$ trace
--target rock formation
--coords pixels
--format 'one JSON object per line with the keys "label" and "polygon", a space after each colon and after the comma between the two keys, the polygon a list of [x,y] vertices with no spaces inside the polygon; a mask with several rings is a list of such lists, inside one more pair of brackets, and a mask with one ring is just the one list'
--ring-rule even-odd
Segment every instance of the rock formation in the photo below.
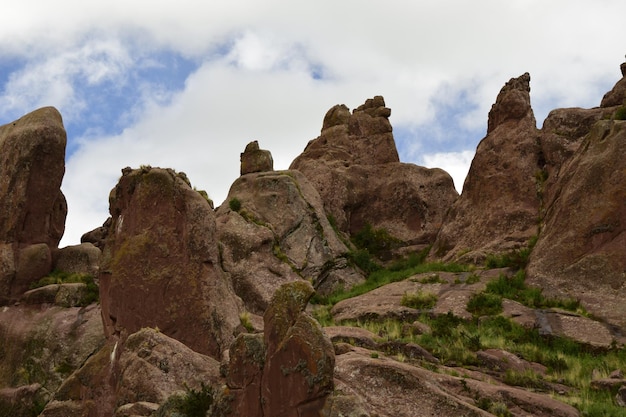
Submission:
{"label": "rock formation", "polygon": [[603,317],[622,328],[626,327],[626,306],[623,299],[626,282],[626,246],[625,233],[626,217],[624,175],[626,168],[626,121],[612,121],[604,120],[595,124],[574,155],[561,172],[554,185],[554,197],[547,204],[545,221],[536,246],[532,253],[529,268],[529,281],[553,295],[579,297],[594,314]]}
{"label": "rock formation", "polygon": [[229,387],[234,394],[233,409],[234,414],[251,417],[273,416],[294,417],[318,417],[328,396],[333,390],[333,374],[335,357],[332,344],[319,325],[309,314],[304,311],[314,291],[311,285],[305,281],[298,281],[282,285],[276,292],[264,316],[265,326],[263,336],[242,334],[235,341],[229,351],[231,356],[227,379]]}
{"label": "rock formation", "polygon": [[[60,190],[65,140],[60,114],[51,108],[40,109],[0,129],[0,415],[22,416],[159,417],[187,414],[179,408],[207,394],[199,414],[268,417],[463,415],[579,416],[593,406],[574,400],[594,390],[606,390],[618,408],[626,404],[623,357],[610,356],[620,369],[578,371],[574,382],[564,370],[590,366],[564,350],[554,352],[565,338],[567,346],[600,355],[624,344],[626,268],[625,209],[626,75],[594,109],[554,109],[538,131],[530,104],[529,74],[506,82],[490,112],[487,136],[481,141],[460,198],[446,172],[400,163],[383,98],[377,96],[351,112],[343,104],[328,111],[319,138],[312,140],[288,171],[273,171],[271,154],[252,141],[241,155],[241,175],[232,186],[226,203],[216,210],[206,196],[192,189],[185,174],[158,168],[126,169],[109,198],[111,216],[100,228],[85,234],[81,245],[58,249],[66,207]],[[388,270],[391,283],[332,305],[307,306],[315,291],[325,294],[363,282],[364,276],[350,264],[350,237],[368,225],[392,234],[408,253],[433,243],[432,258],[480,263],[489,255],[523,248],[531,237],[538,237],[524,275],[507,268],[403,275],[416,269]],[[85,283],[56,283],[30,290],[30,283],[50,273],[52,267],[69,273],[98,275],[100,304],[92,302]],[[592,315],[552,307],[545,296],[577,298]],[[493,284],[512,287],[516,292],[493,290]],[[476,296],[484,296],[483,305],[469,307]],[[323,329],[313,316],[334,325]],[[526,287],[530,283],[541,287],[542,293]],[[482,310],[489,301],[495,309]]]}
{"label": "rock formation", "polygon": [[508,251],[525,246],[528,240],[538,232],[539,201],[537,190],[537,174],[543,167],[539,142],[539,135],[530,102],[530,75],[526,73],[507,82],[500,92],[489,114],[488,134],[479,144],[460,197],[451,207],[431,251],[435,256],[453,260],[463,254],[466,261],[482,262],[488,254]]}
{"label": "rock formation", "polygon": [[241,300],[236,297],[220,266],[214,212],[205,198],[191,188],[185,175],[164,169],[146,167],[136,170],[124,169],[123,174],[110,196],[110,212],[112,219],[100,268],[100,294],[106,335],[110,338],[124,338],[144,327],[158,327],[163,333],[180,341],[196,351],[219,358],[233,340],[233,330],[239,323],[238,315],[242,308]]}
{"label": "rock formation", "polygon": [[52,267],[52,251],[57,248],[64,231],[67,208],[66,202],[60,188],[65,168],[65,157],[66,135],[61,116],[57,110],[51,107],[47,107],[32,112],[13,122],[0,127],[0,305],[15,301],[31,284],[49,273]]}
{"label": "rock formation", "polygon": [[217,222],[218,236],[221,247],[222,267],[230,274],[235,291],[244,301],[248,310],[262,315],[276,289],[283,283],[304,279],[310,280],[319,292],[327,293],[340,286],[347,288],[364,280],[363,276],[348,264],[346,257],[348,250],[329,223],[318,193],[300,172],[292,170],[255,173],[243,175],[234,182],[228,194],[227,202],[217,210]]}
{"label": "rock formation", "polygon": [[334,106],[326,114],[320,136],[309,143],[301,155],[294,160],[290,167],[303,172],[320,194],[327,213],[333,217],[340,230],[355,234],[368,224],[376,228],[383,228],[406,245],[432,243],[447,209],[457,197],[451,177],[445,171],[438,169],[429,169],[410,164],[400,163],[389,121],[391,110],[385,106],[384,100],[380,95],[368,100],[351,113],[345,105]]}
{"label": "rock formation", "polygon": [[240,157],[241,163],[240,171],[241,175],[258,172],[273,171],[273,159],[271,153],[266,150],[261,150],[259,147],[258,141],[253,141],[248,144]]}

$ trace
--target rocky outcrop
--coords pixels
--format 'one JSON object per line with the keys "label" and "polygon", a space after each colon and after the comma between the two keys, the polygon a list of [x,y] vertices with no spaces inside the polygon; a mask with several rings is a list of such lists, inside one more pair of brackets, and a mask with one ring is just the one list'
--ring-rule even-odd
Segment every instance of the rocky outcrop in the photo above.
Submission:
{"label": "rocky outcrop", "polygon": [[244,300],[247,310],[262,315],[276,289],[283,283],[304,279],[310,280],[319,292],[326,293],[340,286],[347,288],[364,280],[363,276],[348,264],[346,257],[348,250],[328,221],[319,194],[299,171],[274,171],[243,175],[234,182],[229,192],[227,202],[217,210],[217,230],[221,251],[222,268],[229,273],[236,293]]}
{"label": "rocky outcrop", "polygon": [[64,231],[67,205],[60,188],[65,168],[65,157],[66,135],[61,116],[57,110],[51,107],[47,107],[32,112],[13,122],[0,127],[0,305],[16,300],[34,282],[46,275],[52,269],[52,258],[51,251],[57,247]]}
{"label": "rocky outcrop", "polygon": [[305,281],[298,281],[282,285],[276,292],[264,316],[264,335],[240,335],[231,346],[227,380],[230,389],[234,396],[232,410],[234,414],[251,417],[273,416],[294,417],[310,417],[319,416],[327,397],[333,392],[333,372],[335,361],[333,346],[318,323],[304,310],[314,291],[311,285]]}
{"label": "rocky outcrop", "polygon": [[229,281],[220,268],[214,212],[206,199],[191,188],[185,175],[164,169],[145,167],[137,170],[126,169],[110,196],[110,212],[112,219],[100,268],[100,296],[106,335],[113,340],[122,339],[144,327],[153,327],[185,344],[198,352],[219,358],[233,340],[233,331],[239,324],[239,313],[243,307],[241,301],[234,293]]}
{"label": "rocky outcrop", "polygon": [[[85,307],[62,308],[58,306],[33,308],[23,303],[19,306],[7,306],[0,310],[0,385],[11,398],[19,397],[19,403],[34,405],[39,400],[41,405],[48,401],[71,373],[81,367],[87,359],[101,348],[105,342],[100,311],[99,307],[95,304]],[[2,406],[2,397],[0,393],[0,414],[8,409]],[[21,415],[16,412],[5,415]],[[33,406],[27,412],[32,412]],[[33,389],[36,384],[38,389]]]}
{"label": "rocky outcrop", "polygon": [[273,159],[270,151],[260,149],[259,146],[258,141],[253,141],[248,144],[240,157],[241,163],[240,171],[241,175],[258,172],[273,171]]}
{"label": "rocky outcrop", "polygon": [[539,136],[530,102],[530,75],[526,73],[507,82],[500,92],[489,114],[488,134],[479,144],[463,188],[463,193],[452,206],[436,239],[431,254],[448,260],[459,258],[462,254],[464,260],[480,262],[490,253],[504,252],[523,247],[532,236],[537,234],[540,202],[537,190],[537,174],[543,167]]}
{"label": "rocky outcrop", "polygon": [[579,298],[591,312],[621,327],[626,326],[626,312],[623,300],[626,265],[625,239],[626,211],[624,207],[626,196],[623,173],[626,168],[626,150],[623,145],[626,140],[626,121],[604,121],[596,123],[575,154],[563,169],[554,186],[556,190],[552,199],[547,204],[545,221],[536,246],[532,253],[528,270],[528,281],[543,288],[549,294]]}
{"label": "rocky outcrop", "polygon": [[[335,394],[328,400],[324,415],[338,417],[343,415],[356,416],[373,416],[388,417],[424,415],[453,416],[458,415],[488,417],[498,413],[494,407],[498,405],[510,415],[517,415],[577,417],[580,413],[574,408],[548,396],[522,389],[500,385],[482,375],[483,380],[476,378],[455,377],[444,372],[434,373],[426,369],[406,363],[402,363],[383,356],[373,356],[369,350],[344,345],[346,351],[336,357]],[[481,398],[483,404],[492,404],[493,414],[477,407]]]}
{"label": "rocky outcrop", "polygon": [[606,93],[601,102],[601,107],[605,107],[622,106],[626,105],[626,62],[623,62],[620,67],[621,73],[623,78],[619,81],[615,85],[612,90]]}
{"label": "rocky outcrop", "polygon": [[320,194],[326,211],[333,217],[339,229],[349,233],[355,233],[363,229],[366,224],[387,230],[391,235],[407,244],[431,244],[447,209],[457,197],[451,177],[445,171],[438,169],[429,169],[410,164],[400,163],[389,119],[391,110],[385,106],[384,99],[378,95],[350,113],[345,105],[334,106],[326,114],[320,136],[309,143],[303,152],[292,163],[290,168],[303,172]]}
{"label": "rocky outcrop", "polygon": [[[87,415],[95,417],[139,415],[150,416],[172,396],[184,394],[187,389],[199,390],[202,384],[217,386],[220,380],[219,371],[219,364],[216,360],[193,351],[183,344],[153,329],[145,328],[129,336],[125,343],[109,342],[77,371],[67,378],[43,411],[41,416],[46,417],[77,415]],[[136,411],[130,414],[131,409]]]}

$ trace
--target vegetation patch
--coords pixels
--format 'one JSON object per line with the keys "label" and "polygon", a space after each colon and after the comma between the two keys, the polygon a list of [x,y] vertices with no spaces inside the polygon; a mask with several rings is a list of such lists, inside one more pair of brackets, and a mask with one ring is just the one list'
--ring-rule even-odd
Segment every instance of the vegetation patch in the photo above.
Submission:
{"label": "vegetation patch", "polygon": [[175,395],[169,398],[167,406],[168,411],[173,411],[174,413],[166,415],[180,415],[175,413],[179,413],[183,416],[188,417],[205,417],[215,401],[215,393],[212,387],[201,382],[201,388],[197,390],[186,387],[186,391],[184,395]]}
{"label": "vegetation patch", "polygon": [[420,290],[413,293],[405,293],[401,300],[401,305],[407,307],[417,309],[429,309],[433,308],[436,304],[438,297],[432,293]]}
{"label": "vegetation patch", "polygon": [[471,297],[467,305],[467,311],[478,317],[498,314],[502,312],[502,299],[499,295],[482,292],[481,293],[475,294]]}
{"label": "vegetation patch", "polygon": [[518,270],[524,269],[528,263],[530,255],[539,237],[535,236],[528,241],[527,247],[512,251],[507,253],[494,255],[488,255],[485,262],[487,268],[510,268]]}
{"label": "vegetation patch", "polygon": [[239,212],[242,206],[241,201],[236,197],[234,197],[229,200],[229,207],[232,211],[237,212]]}
{"label": "vegetation patch", "polygon": [[48,285],[70,283],[82,283],[86,285],[86,292],[79,305],[80,306],[86,306],[99,300],[99,288],[95,281],[93,276],[89,274],[75,273],[71,273],[57,270],[53,270],[48,276],[44,277],[30,285],[30,289],[40,288]]}
{"label": "vegetation patch", "polygon": [[515,275],[511,276],[500,275],[497,279],[488,283],[485,292],[516,301],[531,308],[560,308],[585,315],[586,313],[579,300],[569,299],[548,298],[544,296],[541,288],[528,287],[525,283],[525,270],[520,270]]}

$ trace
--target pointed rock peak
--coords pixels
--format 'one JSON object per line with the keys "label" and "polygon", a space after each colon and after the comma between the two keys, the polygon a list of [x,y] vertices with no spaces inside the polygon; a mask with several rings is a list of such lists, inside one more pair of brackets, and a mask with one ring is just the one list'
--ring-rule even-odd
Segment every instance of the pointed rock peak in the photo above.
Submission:
{"label": "pointed rock peak", "polygon": [[364,112],[374,117],[382,117],[389,118],[392,109],[385,107],[385,102],[383,96],[376,96],[373,98],[367,99],[365,103],[354,110],[354,113],[359,112]]}
{"label": "pointed rock peak", "polygon": [[273,159],[270,151],[260,149],[258,141],[251,141],[246,147],[243,153],[240,154],[241,165],[240,170],[241,175],[258,172],[273,171]]}
{"label": "pointed rock peak", "polygon": [[535,121],[530,102],[530,74],[526,72],[522,75],[516,78],[511,78],[503,87],[498,95],[496,102],[492,107],[489,113],[488,128],[488,133],[506,121],[511,120],[521,120],[527,117],[531,118],[533,124]]}
{"label": "pointed rock peak", "polygon": [[342,104],[338,104],[329,109],[324,118],[323,123],[322,132],[326,129],[334,126],[347,124],[351,114],[349,109],[346,105]]}
{"label": "pointed rock peak", "polygon": [[604,108],[607,107],[626,105],[626,62],[623,62],[620,67],[622,77],[615,85],[612,90],[606,93],[603,98],[600,106]]}

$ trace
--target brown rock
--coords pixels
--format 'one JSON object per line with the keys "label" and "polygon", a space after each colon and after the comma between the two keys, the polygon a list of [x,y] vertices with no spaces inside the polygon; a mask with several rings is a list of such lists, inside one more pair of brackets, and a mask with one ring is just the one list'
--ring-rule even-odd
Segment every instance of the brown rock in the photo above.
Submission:
{"label": "brown rock", "polygon": [[535,313],[537,317],[535,325],[541,334],[568,338],[585,345],[607,349],[614,343],[615,337],[606,325],[598,321],[572,313],[564,311],[544,310],[537,310]]}
{"label": "brown rock", "polygon": [[101,250],[103,250],[104,246],[110,227],[112,220],[110,216],[103,225],[91,231],[87,232],[81,236],[81,243],[90,243],[92,244]]}
{"label": "brown rock", "polygon": [[39,306],[35,308],[22,304],[18,306],[6,306],[0,310],[0,336],[3,359],[0,363],[0,387],[12,387],[36,383],[41,385],[43,390],[54,393],[69,374],[80,367],[93,353],[98,351],[104,343],[101,312],[96,304],[81,308],[75,307],[68,308]]}
{"label": "brown rock", "polygon": [[540,364],[527,361],[507,351],[496,349],[487,349],[476,352],[477,358],[481,365],[490,370],[500,373],[504,373],[510,370],[519,373],[530,371],[544,376],[548,368]]}
{"label": "brown rock", "polygon": [[81,368],[69,376],[55,394],[54,399],[46,407],[41,416],[76,415],[87,415],[97,417],[114,416],[122,416],[130,409],[154,409],[154,404],[163,404],[170,396],[184,393],[187,388],[199,391],[201,384],[217,385],[219,380],[219,363],[214,359],[193,351],[181,343],[153,329],[145,328],[129,336],[125,343],[109,342],[98,352],[89,358]]}
{"label": "brown rock", "polygon": [[218,358],[233,340],[233,331],[239,324],[239,314],[243,306],[220,268],[214,212],[208,202],[197,192],[192,190],[186,177],[171,170],[147,167],[138,170],[124,169],[122,177],[110,196],[110,210],[112,221],[102,258],[100,273],[100,296],[106,335],[115,339],[135,332],[144,327],[157,327],[165,334],[177,339],[196,351]]}
{"label": "brown rock", "polygon": [[299,281],[282,285],[277,291],[264,316],[265,326],[264,339],[267,349],[267,355],[262,379],[261,400],[264,416],[307,417],[318,416],[327,396],[333,391],[333,372],[335,361],[334,348],[318,323],[304,311],[308,301],[315,291],[307,281]]}
{"label": "brown rock", "polygon": [[12,286],[11,294],[12,298],[17,298],[29,289],[31,284],[48,275],[52,268],[52,257],[50,248],[47,244],[41,243],[27,246],[19,251],[15,276]]}
{"label": "brown rock", "polygon": [[263,334],[240,334],[230,347],[230,362],[228,363],[227,384],[233,396],[231,407],[235,414],[251,417],[271,416],[296,417],[318,417],[326,398],[333,390],[334,351],[332,344],[318,323],[305,312],[306,304],[315,291],[307,281],[297,281],[282,285],[276,292],[264,316],[265,329]]}
{"label": "brown rock", "polygon": [[530,76],[526,74],[510,80],[502,89],[489,114],[488,134],[479,144],[464,185],[462,194],[449,211],[430,253],[448,260],[463,257],[463,261],[480,262],[490,253],[506,252],[526,246],[528,240],[537,233],[537,219],[540,203],[537,192],[536,173],[542,166],[539,136],[530,102],[529,87]]}
{"label": "brown rock", "polygon": [[432,242],[446,210],[457,197],[451,177],[440,169],[430,169],[400,163],[389,121],[390,110],[386,108],[382,97],[377,96],[356,109],[351,115],[346,105],[335,106],[329,110],[324,119],[321,135],[309,143],[303,153],[293,161],[290,168],[303,172],[318,191],[323,201],[326,212],[333,216],[339,229],[345,232],[354,233],[360,231],[366,224],[385,229],[392,235],[408,244]]}
{"label": "brown rock", "polygon": [[259,149],[258,141],[253,141],[248,144],[240,157],[241,165],[240,171],[241,175],[258,172],[273,171],[273,159],[270,151]]}
{"label": "brown rock", "polygon": [[[319,292],[327,293],[340,286],[347,288],[364,280],[363,276],[347,263],[345,256],[349,250],[339,238],[326,217],[319,195],[299,171],[278,171],[243,175],[230,188],[228,203],[223,205],[217,210],[218,235],[222,250],[222,267],[230,274],[235,291],[244,301],[248,310],[261,315],[275,291],[281,284],[304,278],[310,280]],[[238,201],[240,206],[236,212],[230,206],[237,208],[231,201]]]}
{"label": "brown rock", "polygon": [[378,336],[363,328],[348,326],[332,326],[328,327],[324,327],[324,331],[333,343],[348,343],[353,345],[371,349],[377,347],[375,340]]}
{"label": "brown rock", "polygon": [[[499,411],[507,410],[513,415],[547,417],[557,416],[566,417],[576,417],[580,414],[575,408],[552,398],[549,394],[543,394],[504,385],[482,373],[464,370],[465,377],[455,377],[443,372],[432,372],[423,368],[406,363],[401,363],[384,356],[372,357],[370,351],[356,347],[352,348],[336,358],[335,377],[335,394],[328,398],[326,412],[334,409],[335,400],[340,397],[356,409],[362,411],[357,416],[372,416],[385,417],[425,415],[450,416],[487,416],[494,415],[476,407],[478,400],[487,400],[493,405],[499,405]],[[489,408],[495,414],[497,410]]]}
{"label": "brown rock", "polygon": [[52,107],[45,107],[28,114],[13,122],[0,127],[0,154],[2,158],[0,165],[0,228],[0,242],[15,242],[23,245],[44,243],[51,247],[57,247],[64,231],[65,218],[67,211],[65,199],[60,190],[61,183],[64,173],[66,135],[61,116],[57,110]]}
{"label": "brown rock", "polygon": [[65,168],[65,154],[66,136],[61,117],[57,110],[51,107],[46,107],[32,112],[13,122],[0,127],[0,247],[0,306],[17,300],[30,285],[51,271],[51,250],[57,247],[64,231],[67,208],[66,202],[60,188]]}
{"label": "brown rock", "polygon": [[54,269],[68,273],[79,274],[87,274],[96,277],[98,274],[101,251],[99,248],[90,243],[82,243],[79,245],[68,246],[54,252]]}
{"label": "brown rock", "polygon": [[253,417],[263,415],[260,398],[262,387],[263,368],[266,360],[266,348],[264,343],[263,334],[240,334],[235,340],[230,348],[230,360],[228,364],[228,371],[226,379],[228,386],[234,397],[232,408],[234,415],[248,416]]}
{"label": "brown rock", "polygon": [[623,78],[617,82],[613,89],[605,94],[601,102],[601,107],[610,107],[615,106],[626,105],[626,62],[622,63],[620,67]]}
{"label": "brown rock", "polygon": [[623,302],[623,292],[626,281],[624,274],[626,267],[626,243],[624,229],[626,222],[626,210],[623,203],[626,198],[626,189],[623,182],[626,157],[626,148],[622,145],[626,139],[626,121],[601,121],[596,123],[575,154],[563,168],[554,186],[556,192],[546,206],[546,215],[541,234],[531,256],[527,279],[530,284],[540,286],[547,295],[580,299],[585,307],[596,316],[605,318],[611,323],[622,327],[626,326],[626,306]]}

